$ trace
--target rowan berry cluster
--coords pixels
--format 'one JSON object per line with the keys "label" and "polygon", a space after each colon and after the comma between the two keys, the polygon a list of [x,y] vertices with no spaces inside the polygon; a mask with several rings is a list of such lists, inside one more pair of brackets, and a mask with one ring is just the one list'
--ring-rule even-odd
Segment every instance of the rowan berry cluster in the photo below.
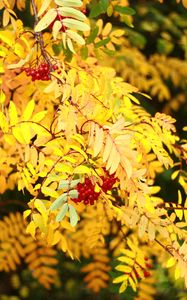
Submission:
{"label": "rowan berry cluster", "polygon": [[[141,279],[141,277],[139,273],[138,272],[139,267],[143,273],[144,277],[147,278],[151,276],[151,274],[147,269],[150,269],[152,269],[152,265],[151,264],[147,262],[145,265],[146,266],[147,270],[141,266],[141,265],[136,262],[135,261],[135,266],[136,264],[138,268],[134,268],[133,270],[135,275],[137,279]],[[125,274],[128,274],[132,279],[133,277],[133,275],[129,273],[125,272]],[[149,259],[146,257],[143,259],[146,261]]]}
{"label": "rowan berry cluster", "polygon": [[[92,182],[89,178],[86,178],[84,183],[78,183],[77,188],[78,194],[78,198],[74,199],[71,199],[76,203],[78,203],[83,201],[85,205],[91,204],[92,206],[97,199],[98,201],[98,198],[100,194],[100,192],[95,192],[94,184]],[[111,190],[113,186],[117,179],[114,176],[114,174],[110,175],[105,169],[105,174],[108,176],[101,176],[102,182],[102,183],[100,186],[104,193],[105,191],[105,193],[110,190]]]}
{"label": "rowan berry cluster", "polygon": [[[50,68],[49,64],[47,63],[42,63],[38,66],[33,68],[34,67],[23,68],[23,71],[25,71],[26,75],[32,77],[32,81],[40,80],[47,81],[51,79]],[[54,65],[52,67],[53,71],[57,70],[58,68],[58,66]]]}
{"label": "rowan berry cluster", "polygon": [[116,183],[117,179],[116,179],[114,174],[109,174],[109,172],[105,170],[105,172],[106,176],[101,176],[101,178],[103,182],[101,186],[101,187],[104,193],[105,191],[105,193],[110,190],[111,190],[114,184]]}

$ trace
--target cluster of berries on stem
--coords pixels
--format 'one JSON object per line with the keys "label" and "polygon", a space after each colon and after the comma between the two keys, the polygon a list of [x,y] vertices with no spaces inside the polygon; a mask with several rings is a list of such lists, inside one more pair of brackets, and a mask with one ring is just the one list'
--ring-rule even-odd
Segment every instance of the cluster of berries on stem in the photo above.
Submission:
{"label": "cluster of berries on stem", "polygon": [[53,64],[52,69],[48,63],[42,63],[35,67],[32,67],[22,68],[23,71],[25,71],[26,75],[32,77],[32,81],[40,80],[47,81],[51,79],[51,73],[50,75],[51,70],[54,71],[58,69],[58,66]]}
{"label": "cluster of berries on stem", "polygon": [[[136,262],[135,264],[139,265],[138,266],[143,272],[144,277],[147,278],[151,276],[151,274],[149,270],[150,269],[152,269],[152,265],[148,262],[145,263],[146,268],[144,268]],[[136,276],[137,279],[141,279],[141,277],[138,273],[137,269],[134,268],[134,272]],[[148,261],[148,258],[146,257],[143,259],[146,261]],[[130,276],[132,276],[131,274]]]}
{"label": "cluster of berries on stem", "polygon": [[[77,188],[78,194],[78,198],[72,199],[75,203],[84,202],[85,205],[89,205],[87,204],[93,205],[96,200],[98,200],[100,193],[101,192],[95,192],[95,188],[93,183],[92,182],[89,178],[86,178],[84,183],[78,183]],[[114,175],[115,174],[110,175],[105,169],[105,176],[101,176],[102,182],[102,183],[100,186],[104,193],[105,191],[105,193],[110,190],[111,190],[113,186],[117,180]]]}

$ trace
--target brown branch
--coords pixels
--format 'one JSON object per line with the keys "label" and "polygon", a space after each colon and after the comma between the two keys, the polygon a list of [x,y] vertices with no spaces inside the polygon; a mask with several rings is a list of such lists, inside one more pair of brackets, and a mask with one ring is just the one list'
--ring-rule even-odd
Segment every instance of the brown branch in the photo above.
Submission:
{"label": "brown branch", "polygon": [[[41,32],[36,32],[35,34],[36,40],[38,43],[40,47],[41,53],[45,60],[48,64],[50,67],[50,71],[54,71],[53,70],[52,64],[49,57],[46,52],[44,44],[43,36]],[[34,0],[31,0],[31,2],[35,18],[35,22],[34,26],[36,26],[39,21],[37,9],[36,5]]]}

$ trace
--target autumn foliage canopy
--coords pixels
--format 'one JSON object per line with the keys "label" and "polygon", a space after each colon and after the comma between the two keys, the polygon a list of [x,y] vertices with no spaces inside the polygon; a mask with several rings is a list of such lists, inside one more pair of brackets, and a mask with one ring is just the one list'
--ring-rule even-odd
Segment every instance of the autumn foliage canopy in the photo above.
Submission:
{"label": "autumn foliage canopy", "polygon": [[[167,21],[153,6],[164,7],[164,1],[155,1],[151,9],[145,5],[139,6],[125,0],[98,1],[82,0],[0,0],[2,23],[0,34],[0,71],[1,75],[0,106],[0,195],[0,206],[2,210],[0,224],[0,271],[17,274],[24,263],[34,277],[47,290],[60,283],[59,268],[63,272],[59,255],[63,254],[63,260],[79,266],[84,286],[94,293],[113,285],[122,295],[120,299],[128,299],[127,292],[131,292],[133,300],[153,300],[157,293],[158,267],[163,271],[172,283],[176,281],[181,291],[176,299],[185,299],[187,284],[187,203],[186,197],[187,185],[187,141],[184,134],[187,129],[184,123],[182,134],[176,130],[176,116],[180,108],[185,105],[187,80],[187,25],[181,16],[178,37],[181,57],[172,54],[175,50],[172,38],[177,32],[171,20],[177,19],[173,12]],[[157,52],[146,55],[144,38],[136,30],[136,18],[151,14],[158,16],[155,23],[144,21],[142,27],[149,32],[157,32],[161,21],[163,30],[157,42]],[[158,177],[169,173],[169,185],[175,184],[177,192],[174,198],[169,195],[162,197]],[[172,3],[186,14],[187,0]],[[149,108],[152,101],[158,102],[158,110],[152,113]]]}

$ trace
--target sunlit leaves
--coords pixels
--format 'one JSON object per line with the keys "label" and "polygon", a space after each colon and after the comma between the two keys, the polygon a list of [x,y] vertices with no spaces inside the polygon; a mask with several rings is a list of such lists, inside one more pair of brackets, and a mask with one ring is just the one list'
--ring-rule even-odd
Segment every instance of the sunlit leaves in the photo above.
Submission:
{"label": "sunlit leaves", "polygon": [[51,9],[47,11],[47,12],[37,24],[35,27],[35,31],[38,32],[43,30],[47,28],[55,19],[57,15],[57,11],[55,9]]}
{"label": "sunlit leaves", "polygon": [[145,262],[144,257],[142,251],[138,248],[136,244],[129,239],[128,239],[127,243],[129,248],[128,253],[126,249],[122,249],[121,252],[124,255],[117,258],[117,260],[121,262],[121,264],[117,265],[115,269],[123,273],[124,274],[117,277],[113,280],[113,283],[117,283],[115,284],[121,283],[121,285],[119,291],[121,293],[123,293],[126,289],[129,284],[135,292],[137,289],[138,282],[137,278],[144,278]]}

